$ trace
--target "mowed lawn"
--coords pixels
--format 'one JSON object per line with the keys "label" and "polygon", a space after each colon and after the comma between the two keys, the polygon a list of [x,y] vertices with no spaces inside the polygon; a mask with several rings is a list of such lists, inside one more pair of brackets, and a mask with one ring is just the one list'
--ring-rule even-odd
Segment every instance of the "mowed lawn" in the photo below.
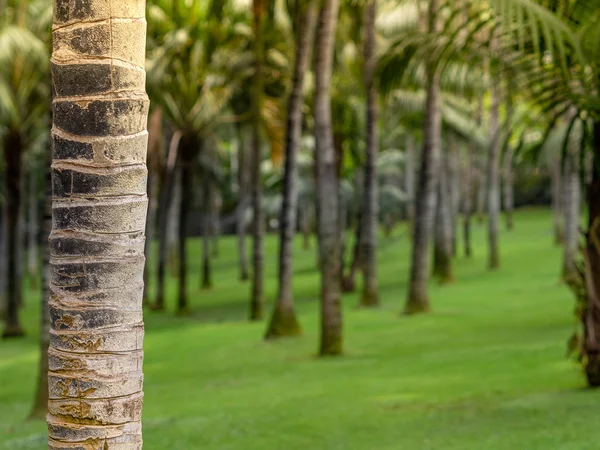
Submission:
{"label": "mowed lawn", "polygon": [[[379,256],[380,289],[383,305],[379,310],[357,310],[357,294],[344,297],[345,357],[322,360],[315,357],[318,338],[318,286],[314,251],[304,251],[297,241],[294,284],[297,306],[305,333],[301,338],[268,344],[261,339],[266,324],[246,322],[249,285],[238,281],[235,239],[221,239],[221,254],[214,264],[214,290],[200,291],[200,242],[192,242],[192,316],[183,318],[174,316],[175,284],[172,279],[167,313],[146,312],[144,435],[144,450],[214,449],[265,450],[275,449],[372,450],[500,450],[597,450],[600,439],[600,391],[587,391],[580,370],[565,356],[567,340],[574,327],[573,299],[567,288],[558,282],[562,250],[553,245],[551,219],[549,211],[528,211],[517,214],[515,231],[501,233],[501,271],[489,272],[486,267],[485,225],[475,226],[473,260],[457,257],[455,264],[456,283],[446,287],[431,283],[432,314],[407,318],[399,314],[405,299],[409,260],[409,245],[404,224],[389,241],[382,238]],[[0,450],[45,449],[45,422],[26,422],[33,394],[38,356],[38,297],[29,294],[24,315],[29,337],[20,341],[0,342]],[[267,239],[266,299],[271,305],[276,289],[276,237]]]}

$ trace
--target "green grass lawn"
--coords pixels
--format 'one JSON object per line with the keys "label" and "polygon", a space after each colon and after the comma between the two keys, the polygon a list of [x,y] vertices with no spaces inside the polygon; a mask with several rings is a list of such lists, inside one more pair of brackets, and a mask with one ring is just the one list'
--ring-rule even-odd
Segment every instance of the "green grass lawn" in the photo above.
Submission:
{"label": "green grass lawn", "polygon": [[[565,357],[566,342],[575,325],[572,311],[574,302],[567,288],[557,283],[562,251],[553,244],[550,212],[530,211],[517,214],[515,231],[501,233],[501,270],[492,273],[486,269],[485,226],[475,227],[473,260],[458,257],[455,264],[456,283],[447,287],[431,283],[432,315],[408,318],[399,316],[405,297],[410,248],[403,228],[390,240],[382,240],[379,261],[380,284],[383,306],[378,310],[356,310],[357,295],[345,296],[345,357],[322,360],[315,357],[318,337],[317,295],[319,287],[313,251],[303,251],[297,241],[294,283],[297,306],[305,333],[302,338],[273,343],[261,341],[266,323],[246,323],[249,285],[238,282],[234,239],[222,239],[220,257],[215,261],[214,290],[199,291],[200,275],[199,241],[192,244],[192,316],[183,318],[175,316],[175,282],[171,279],[169,313],[146,312],[144,435],[144,450],[214,449],[267,450],[273,449],[416,450],[434,449],[455,450],[549,450],[597,450],[600,431],[596,421],[600,413],[600,391],[583,390],[584,380],[578,368]],[[26,422],[33,394],[37,361],[38,297],[30,295],[24,315],[29,337],[22,341],[0,342],[0,450],[45,449],[45,422]],[[276,238],[267,239],[266,299],[271,303],[276,289]]]}

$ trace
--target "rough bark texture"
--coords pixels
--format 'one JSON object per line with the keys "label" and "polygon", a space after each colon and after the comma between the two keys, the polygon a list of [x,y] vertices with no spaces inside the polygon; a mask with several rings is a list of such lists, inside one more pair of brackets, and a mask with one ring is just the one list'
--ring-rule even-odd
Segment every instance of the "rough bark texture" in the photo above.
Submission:
{"label": "rough bark texture", "polygon": [[[429,61],[427,65],[427,79],[424,127],[424,139],[420,171],[418,181],[416,196],[415,223],[413,229],[413,240],[411,266],[407,299],[404,310],[405,314],[412,314],[425,312],[430,309],[427,286],[429,271],[429,247],[436,207],[437,187],[437,178],[440,155],[441,127],[441,98],[439,73],[433,61]],[[434,32],[439,28],[435,17],[438,7],[438,0],[429,0],[428,25],[430,31]]]}
{"label": "rough bark texture", "polygon": [[264,313],[263,285],[264,279],[264,257],[263,250],[264,228],[264,216],[262,208],[262,196],[261,165],[262,159],[261,130],[262,122],[261,118],[263,102],[264,79],[263,68],[265,52],[264,31],[264,26],[266,10],[265,0],[253,0],[254,53],[255,57],[252,99],[252,126],[251,147],[252,151],[251,164],[251,192],[253,216],[253,248],[252,261],[253,267],[249,319],[253,321],[262,320]]}
{"label": "rough bark texture", "polygon": [[581,186],[579,162],[579,151],[577,139],[571,137],[568,150],[564,164],[564,237],[563,260],[562,276],[564,280],[567,280],[577,273],[577,268],[576,263],[579,250],[581,199]]}
{"label": "rough bark texture", "polygon": [[554,241],[556,245],[562,245],[564,239],[563,216],[563,198],[562,191],[563,193],[562,183],[563,185],[561,170],[561,160],[560,156],[557,156],[552,159],[550,168],[551,172],[551,184],[552,204],[552,208],[554,223]]}
{"label": "rough bark texture", "polygon": [[321,325],[320,356],[340,355],[343,351],[342,332],[341,287],[340,257],[339,220],[338,216],[339,210],[338,183],[332,124],[330,92],[335,36],[339,6],[338,0],[323,0],[318,17],[315,50],[316,55],[315,68],[316,85],[314,103],[316,150],[315,158],[317,177],[316,195],[317,199],[317,231],[319,243],[319,264],[321,276]]}
{"label": "rough bark texture", "polygon": [[147,207],[146,188],[146,166],[148,101],[145,91],[145,2],[137,0],[114,2],[99,0],[78,1],[56,0],[54,12],[52,70],[55,93],[53,105],[53,227],[50,239],[51,269],[49,310],[51,323],[49,357],[48,450],[94,448],[127,450],[142,449],[141,415],[142,405],[142,344],[144,333],[142,309],[144,254],[144,233]]}
{"label": "rough bark texture", "polygon": [[40,419],[46,417],[49,397],[48,396],[48,353],[50,333],[49,299],[50,297],[49,283],[50,277],[50,248],[47,244],[52,228],[52,186],[50,166],[51,155],[48,153],[48,163],[46,166],[46,180],[42,228],[43,241],[42,250],[41,291],[41,308],[40,312],[41,316],[40,337],[40,356],[38,370],[38,375],[33,406],[30,416],[31,418]]}
{"label": "rough bark texture", "polygon": [[600,121],[595,121],[594,126],[594,155],[592,179],[589,186],[588,197],[589,218],[586,242],[586,272],[592,276],[586,277],[588,284],[587,288],[588,298],[586,309],[583,314],[584,334],[583,342],[585,347],[584,352],[587,358],[585,370],[589,386],[594,387],[600,387],[600,277],[596,275],[600,273],[600,173],[598,169],[600,165]]}
{"label": "rough bark texture", "polygon": [[238,127],[238,137],[239,141],[238,148],[238,181],[239,203],[237,212],[236,227],[237,240],[238,244],[239,262],[240,278],[243,282],[249,279],[248,261],[246,247],[246,215],[248,204],[248,173],[247,154],[242,130]]}
{"label": "rough bark texture", "polygon": [[174,133],[171,141],[163,179],[162,192],[158,222],[159,242],[159,246],[157,276],[157,289],[156,300],[152,307],[153,310],[162,311],[165,307],[166,283],[166,273],[169,242],[168,230],[169,220],[169,213],[173,199],[174,188],[175,190],[177,160],[179,159],[179,152],[178,150],[181,138],[181,132]]}
{"label": "rough bark texture", "polygon": [[6,188],[5,210],[6,214],[6,240],[7,266],[6,275],[7,279],[6,300],[7,304],[3,337],[6,338],[24,336],[24,331],[19,322],[19,308],[21,304],[22,290],[22,284],[19,272],[19,262],[20,242],[19,221],[21,213],[23,180],[22,175],[22,159],[24,148],[22,138],[18,133],[9,131],[4,140],[4,149]]}
{"label": "rough bark texture", "polygon": [[491,269],[496,269],[500,267],[499,241],[499,229],[500,207],[501,196],[500,189],[500,162],[501,150],[500,127],[500,110],[501,96],[500,89],[497,82],[493,82],[491,90],[492,103],[490,113],[490,141],[487,176],[487,208],[488,220],[487,224],[488,250],[488,267]]}
{"label": "rough bark texture", "polygon": [[379,305],[379,300],[377,276],[377,248],[378,198],[377,156],[378,146],[378,114],[377,95],[375,79],[376,59],[376,28],[375,23],[377,11],[377,0],[368,0],[365,9],[364,26],[365,32],[364,55],[364,73],[365,89],[367,97],[366,126],[366,148],[365,177],[362,221],[363,219],[363,230],[361,238],[361,253],[363,257],[363,287],[360,299],[360,307],[375,307]]}
{"label": "rough bark texture", "polygon": [[296,51],[292,87],[288,103],[288,114],[286,126],[286,135],[285,158],[282,200],[280,219],[278,295],[275,307],[265,337],[267,339],[301,334],[302,331],[294,310],[292,285],[293,275],[293,241],[296,229],[296,214],[298,206],[297,181],[298,174],[297,163],[297,153],[300,146],[302,131],[302,108],[304,104],[303,90],[305,74],[309,66],[317,14],[317,8],[316,1],[312,1],[300,12],[296,34]]}
{"label": "rough bark texture", "polygon": [[447,153],[442,156],[442,161],[440,165],[438,181],[438,196],[436,208],[436,217],[435,221],[434,242],[433,274],[438,277],[440,283],[450,283],[454,281],[452,266],[452,203],[450,186],[449,167],[450,163],[449,159],[451,155]]}

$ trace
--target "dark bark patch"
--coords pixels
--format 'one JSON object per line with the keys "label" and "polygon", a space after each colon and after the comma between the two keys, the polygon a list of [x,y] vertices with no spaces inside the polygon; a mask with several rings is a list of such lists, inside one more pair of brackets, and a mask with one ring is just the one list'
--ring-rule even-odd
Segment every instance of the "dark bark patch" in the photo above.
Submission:
{"label": "dark bark patch", "polygon": [[93,148],[91,143],[77,141],[65,139],[56,135],[53,135],[52,147],[53,149],[53,156],[54,160],[93,160]]}

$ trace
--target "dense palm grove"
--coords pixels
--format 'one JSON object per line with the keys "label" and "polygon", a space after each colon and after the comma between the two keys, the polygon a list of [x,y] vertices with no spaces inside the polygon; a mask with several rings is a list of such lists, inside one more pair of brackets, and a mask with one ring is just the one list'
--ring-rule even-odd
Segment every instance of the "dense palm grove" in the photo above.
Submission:
{"label": "dense palm grove", "polygon": [[[49,345],[52,390],[60,377],[59,353],[91,351],[79,341],[138,313],[122,304],[139,302],[158,313],[190,314],[190,283],[213,288],[213,263],[219,256],[219,235],[236,234],[239,245],[239,279],[248,284],[248,320],[265,322],[265,340],[300,335],[303,327],[295,313],[293,289],[293,237],[301,232],[306,248],[314,246],[320,278],[320,356],[343,355],[342,293],[360,291],[359,308],[378,307],[377,236],[408,225],[412,260],[405,298],[399,299],[397,311],[410,316],[436,308],[427,288],[432,277],[443,283],[462,282],[454,276],[453,261],[457,255],[472,256],[471,231],[474,221],[486,220],[489,270],[502,270],[502,241],[513,227],[514,205],[530,202],[531,184],[548,185],[554,215],[556,243],[564,247],[563,279],[575,292],[580,330],[569,341],[584,367],[590,387],[600,385],[600,77],[600,7],[595,0],[410,0],[404,1],[274,0],[147,0],[146,68],[149,111],[143,92],[143,33],[110,31],[110,52],[96,51],[103,34],[86,35],[86,25],[102,17],[98,0],[81,16],[74,2],[55,0],[54,15],[49,0],[0,1],[0,127],[1,171],[0,304],[5,338],[23,336],[19,315],[24,281],[43,291],[40,375],[33,415],[46,414]],[[78,327],[65,322],[70,290],[77,276],[80,290],[103,295],[111,313]],[[266,258],[278,258],[277,298],[265,298],[264,267]],[[188,237],[202,237],[202,273],[188,273]],[[147,217],[146,221],[143,157],[145,138],[120,155],[120,140],[145,135],[147,113]],[[98,124],[83,120],[96,103],[112,102],[112,113],[97,112]],[[104,293],[131,275],[131,296]],[[265,233],[278,234],[278,256],[263,250]],[[52,398],[49,420],[51,427],[68,416]],[[122,16],[109,15],[109,21],[138,23],[141,16],[123,8]],[[145,253],[147,261],[143,276],[147,289],[130,273]],[[110,58],[110,86],[101,86],[101,58]],[[174,273],[179,281],[175,298],[167,296],[165,279]],[[74,247],[82,249],[83,276],[73,272]],[[116,342],[97,346],[90,353],[121,351]],[[89,145],[94,156],[88,164],[82,144]],[[53,339],[66,329],[68,337]],[[582,208],[588,218],[580,225]]]}

